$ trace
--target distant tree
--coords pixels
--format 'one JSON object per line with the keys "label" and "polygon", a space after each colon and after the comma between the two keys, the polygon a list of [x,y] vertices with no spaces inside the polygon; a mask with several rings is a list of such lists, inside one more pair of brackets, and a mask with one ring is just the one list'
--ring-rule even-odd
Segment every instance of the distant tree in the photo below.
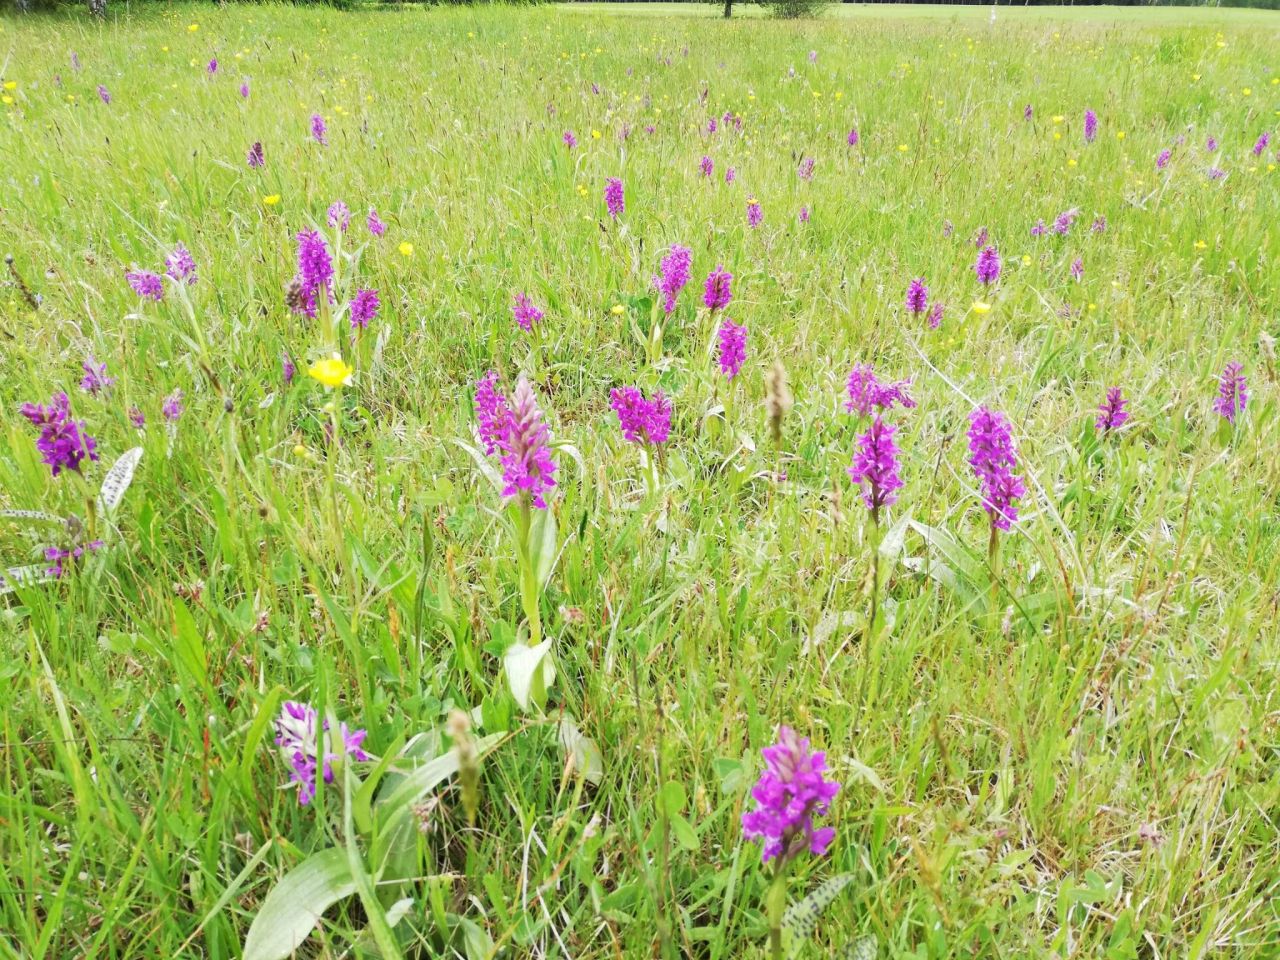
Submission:
{"label": "distant tree", "polygon": [[100,18],[106,18],[107,0],[88,0],[88,8],[91,15]]}

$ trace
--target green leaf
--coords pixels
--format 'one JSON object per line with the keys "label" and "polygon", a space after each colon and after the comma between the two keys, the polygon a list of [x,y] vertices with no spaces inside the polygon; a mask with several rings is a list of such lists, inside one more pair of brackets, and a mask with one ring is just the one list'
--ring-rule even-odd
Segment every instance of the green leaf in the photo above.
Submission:
{"label": "green leaf", "polygon": [[309,857],[283,877],[270,892],[252,923],[244,944],[243,960],[285,960],[303,944],[328,908],[356,892],[356,885],[349,868],[346,851],[339,848],[329,848]]}
{"label": "green leaf", "polygon": [[561,744],[565,751],[573,755],[575,764],[575,770],[589,782],[599,785],[603,777],[603,758],[599,747],[593,739],[583,734],[572,716],[566,713],[562,717],[559,724],[559,735]]}
{"label": "green leaf", "polygon": [[267,694],[258,708],[258,712],[244,737],[238,773],[241,781],[242,788],[250,796],[254,791],[252,772],[257,764],[256,754],[269,726],[275,718],[276,708],[284,692],[282,686],[276,685]]}
{"label": "green leaf", "polygon": [[127,451],[118,458],[104,477],[98,497],[99,511],[108,517],[113,514],[133,480],[136,469],[143,454],[143,447],[136,447]]}
{"label": "green leaf", "polygon": [[804,943],[811,939],[821,914],[836,898],[839,894],[854,878],[854,874],[850,872],[830,878],[805,897],[789,906],[784,913],[782,923],[783,929],[791,935],[789,956],[794,957],[798,955]]}
{"label": "green leaf", "polygon": [[878,952],[878,941],[876,935],[872,934],[855,939],[839,956],[846,960],[874,960]]}
{"label": "green leaf", "polygon": [[481,450],[455,437],[453,442],[469,454],[475,462],[482,473],[499,493],[505,487],[505,483],[500,472],[494,466]]}
{"label": "green leaf", "polygon": [[555,517],[550,509],[534,511],[530,532],[530,557],[536,576],[536,580],[539,591],[545,590],[558,557],[557,526]]}
{"label": "green leaf", "polygon": [[531,705],[537,705],[540,709],[545,700],[546,690],[554,683],[555,671],[549,655],[551,640],[547,639],[532,648],[522,643],[516,643],[509,647],[504,657],[504,665],[512,695],[523,710],[528,711]]}

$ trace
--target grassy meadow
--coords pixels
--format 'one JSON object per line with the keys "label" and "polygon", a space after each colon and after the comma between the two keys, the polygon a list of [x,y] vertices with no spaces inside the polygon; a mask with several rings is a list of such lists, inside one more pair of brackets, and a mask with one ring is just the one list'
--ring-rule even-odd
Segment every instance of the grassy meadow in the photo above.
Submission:
{"label": "grassy meadow", "polygon": [[[497,957],[1272,958],[1280,956],[1280,465],[1274,337],[1280,335],[1280,18],[1255,11],[973,12],[860,11],[797,23],[585,8],[366,9],[116,4],[105,26],[75,12],[0,21],[0,359],[0,957]],[[827,850],[771,858],[741,822],[780,724],[822,749],[838,793],[814,825],[836,830]],[[971,412],[985,406],[1010,423],[1017,517],[995,511],[970,449]],[[900,487],[871,510],[848,470],[879,423],[893,427]],[[670,401],[670,436],[629,443],[610,393],[630,387]],[[557,464],[542,510],[509,475],[527,440]],[[911,399],[848,410],[847,380],[860,363]],[[496,453],[475,400],[488,370],[502,395]],[[718,352],[725,317],[746,328],[745,359],[730,378]],[[704,280],[718,265],[733,275],[728,306],[704,306]],[[1109,388],[1127,401],[1124,425],[1095,425]],[[514,425],[534,396],[549,432]],[[524,329],[512,312],[518,294],[543,315]],[[986,248],[1001,260],[993,283],[975,275]],[[689,284],[679,287],[673,246],[690,250]],[[907,305],[916,278],[927,287],[928,311]]]}

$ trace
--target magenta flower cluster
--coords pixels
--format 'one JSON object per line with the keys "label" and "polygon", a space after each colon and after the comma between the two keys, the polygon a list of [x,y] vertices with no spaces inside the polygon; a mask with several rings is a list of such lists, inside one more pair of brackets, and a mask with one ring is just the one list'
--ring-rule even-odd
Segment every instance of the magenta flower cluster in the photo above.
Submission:
{"label": "magenta flower cluster", "polygon": [[607,211],[613,219],[617,219],[625,210],[625,199],[623,182],[618,178],[608,178],[605,186],[604,195]]}
{"label": "magenta flower cluster", "polygon": [[513,320],[521,329],[527,332],[531,332],[534,326],[543,319],[544,314],[524,292],[518,292],[513,296],[512,309]]}
{"label": "magenta flower cluster", "polygon": [[97,461],[96,440],[87,434],[84,422],[72,418],[68,394],[62,392],[54,394],[48,406],[26,403],[21,406],[20,413],[34,426],[40,428],[40,435],[36,442],[37,450],[41,453],[43,462],[50,468],[52,475],[57,477],[65,468],[79,472],[84,459]]}
{"label": "magenta flower cluster", "polygon": [[911,384],[910,379],[883,384],[877,377],[872,364],[859,364],[854,366],[847,381],[847,391],[848,399],[845,405],[846,411],[866,416],[877,410],[887,412],[897,405],[907,409],[914,408],[917,404],[907,391]]}
{"label": "magenta flower cluster", "polygon": [[815,827],[814,819],[827,813],[840,788],[840,784],[826,778],[826,760],[824,751],[811,751],[809,740],[798,736],[790,727],[781,726],[776,744],[761,750],[767,766],[751,791],[757,807],[742,815],[742,827],[745,838],[762,840],[762,860],[766,863],[776,858],[784,865],[805,850],[817,857],[824,854],[835,837],[834,827]]}
{"label": "magenta flower cluster", "polygon": [[1108,388],[1105,398],[1099,409],[1099,413],[1095,423],[1096,429],[1103,432],[1108,432],[1118,429],[1129,419],[1130,415],[1126,408],[1128,402],[1123,396],[1121,388],[1117,386]]}
{"label": "magenta flower cluster", "polygon": [[722,374],[729,380],[733,380],[740,371],[745,361],[746,352],[747,330],[745,325],[739,325],[727,318],[721,324],[717,332],[717,363]]}
{"label": "magenta flower cluster", "polygon": [[896,491],[904,485],[898,473],[898,455],[900,451],[894,441],[895,427],[886,424],[878,414],[868,431],[859,438],[852,464],[847,469],[853,483],[863,486],[863,501],[878,522],[880,509],[897,501]]}
{"label": "magenta flower cluster", "polygon": [[317,230],[305,230],[295,235],[298,245],[296,282],[298,291],[298,298],[294,305],[294,311],[315,319],[317,314],[319,294],[323,294],[327,302],[332,303],[333,265],[326,242]]}
{"label": "magenta flower cluster", "polygon": [[366,761],[370,759],[361,746],[368,734],[365,730],[350,730],[345,722],[340,724],[337,737],[329,736],[330,724],[327,719],[321,723],[316,710],[310,704],[286,700],[275,723],[276,735],[275,740],[290,768],[290,782],[298,784],[298,803],[305,807],[314,799],[317,789],[317,758],[322,779],[327,785],[334,781],[334,764],[344,760]]}
{"label": "magenta flower cluster", "polygon": [[377,291],[373,289],[359,288],[349,304],[349,317],[352,328],[365,329],[372,320],[376,319],[381,304]]}
{"label": "magenta flower cluster", "polygon": [[1248,400],[1247,380],[1243,373],[1243,365],[1235,361],[1228,363],[1220,376],[1218,394],[1214,404],[1214,410],[1230,424],[1234,425],[1238,415],[1244,411]]}
{"label": "magenta flower cluster", "polygon": [[660,276],[654,278],[654,284],[662,295],[664,311],[668,314],[673,312],[680,292],[689,281],[692,255],[689,248],[673,244],[668,255],[660,262]]}
{"label": "magenta flower cluster", "polygon": [[709,273],[705,283],[703,302],[707,309],[713,311],[726,308],[732,300],[732,291],[731,287],[733,275],[724,269],[722,265],[718,265],[715,269]]}
{"label": "magenta flower cluster", "polygon": [[981,406],[970,414],[970,427],[968,433],[970,455],[969,462],[980,484],[983,505],[996,529],[1007,530],[1018,517],[1016,501],[1025,494],[1023,479],[1011,472],[1017,468],[1017,459],[1012,440],[1010,422],[1000,413]]}
{"label": "magenta flower cluster", "polygon": [[548,430],[530,384],[522,374],[509,401],[497,388],[497,373],[490,371],[476,383],[475,409],[481,442],[487,455],[498,455],[503,469],[503,496],[525,498],[536,508],[547,509],[545,494],[556,485],[554,477],[557,467],[551,457]]}
{"label": "magenta flower cluster", "polygon": [[669,436],[672,410],[670,403],[661,391],[657,391],[651,399],[646,399],[638,388],[628,386],[611,390],[610,405],[617,415],[624,438],[631,443],[655,446],[666,442]]}
{"label": "magenta flower cluster", "polygon": [[984,285],[988,285],[994,282],[999,278],[1001,271],[1001,260],[997,248],[992,245],[985,245],[980,249],[975,265],[975,273],[980,283]]}

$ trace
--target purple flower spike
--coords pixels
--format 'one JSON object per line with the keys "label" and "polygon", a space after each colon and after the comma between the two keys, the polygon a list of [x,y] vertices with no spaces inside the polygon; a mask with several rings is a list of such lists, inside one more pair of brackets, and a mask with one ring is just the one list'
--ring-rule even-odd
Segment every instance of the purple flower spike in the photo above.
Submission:
{"label": "purple flower spike", "polygon": [[747,220],[748,226],[754,229],[758,227],[762,221],[763,217],[762,209],[760,203],[753,196],[747,200]]}
{"label": "purple flower spike", "polygon": [[386,226],[379,216],[376,210],[371,208],[367,216],[366,225],[369,232],[372,236],[380,237],[384,235],[386,230]]}
{"label": "purple flower spike", "polygon": [[1083,128],[1085,141],[1091,143],[1096,139],[1098,130],[1098,119],[1096,113],[1091,109],[1085,109]]}
{"label": "purple flower spike", "polygon": [[731,282],[734,277],[719,264],[716,269],[711,272],[706,279],[703,302],[706,307],[712,311],[726,308],[732,300]]}
{"label": "purple flower spike", "polygon": [[198,279],[196,263],[189,250],[182,244],[178,244],[165,260],[166,270],[166,275],[176,282],[182,282],[189,286],[194,285]]}
{"label": "purple flower spike", "polygon": [[848,470],[851,480],[856,484],[863,485],[863,501],[878,522],[880,509],[897,501],[896,491],[904,485],[899,475],[897,455],[900,451],[892,439],[897,429],[886,424],[880,417],[876,416],[869,430],[858,439],[858,449]]}
{"label": "purple flower spike", "polygon": [[858,130],[855,128],[851,128],[848,133],[846,140],[848,147],[854,147],[858,145],[860,138]]}
{"label": "purple flower spike", "polygon": [[181,417],[184,411],[183,401],[184,397],[183,390],[176,388],[167,396],[162,405],[162,413],[166,420],[172,423],[176,423]]}
{"label": "purple flower spike", "polygon": [[[321,773],[325,783],[332,783],[335,777],[334,764],[344,760],[368,761],[370,757],[361,748],[368,733],[364,730],[351,731],[345,722],[340,724],[338,738],[329,736],[330,726],[327,720],[320,724],[317,712],[311,705],[294,701],[286,701],[275,724],[277,735],[275,739],[291,769],[290,782],[299,785],[298,800],[300,805],[307,806],[316,795],[317,756],[321,754]],[[341,749],[341,753],[334,752],[333,748]]]}
{"label": "purple flower spike", "polygon": [[349,309],[350,322],[353,328],[365,329],[372,320],[376,319],[380,305],[380,301],[377,290],[360,288],[352,298]]}
{"label": "purple flower spike", "polygon": [[566,130],[562,137],[564,144],[571,150],[575,148],[578,142],[576,137],[572,131]]}
{"label": "purple flower spike", "polygon": [[671,407],[669,402],[661,391],[656,392],[652,400],[646,399],[638,388],[624,387],[611,390],[611,406],[618,416],[623,436],[628,442],[653,446],[666,442],[670,432]]}
{"label": "purple flower spike", "polygon": [[664,310],[668,315],[674,311],[679,293],[688,282],[691,268],[691,252],[688,248],[673,244],[668,255],[662,259],[660,266],[661,276],[654,278],[654,283],[663,297]]}
{"label": "purple flower spike", "polygon": [[1234,426],[1237,416],[1244,411],[1248,400],[1247,380],[1243,373],[1243,365],[1235,361],[1228,363],[1220,377],[1218,396],[1215,401],[1214,408],[1216,412]]}
{"label": "purple flower spike", "polygon": [[264,151],[261,142],[254,142],[249,149],[247,156],[247,165],[254,170],[263,167],[265,163]]}
{"label": "purple flower spike", "polygon": [[1166,148],[1159,153],[1156,159],[1156,168],[1160,170],[1164,169],[1168,164],[1171,158],[1171,150]]}
{"label": "purple flower spike", "polygon": [[116,378],[108,376],[106,364],[97,362],[91,355],[82,365],[84,376],[81,381],[80,386],[82,390],[96,397],[100,392],[109,392],[116,382]]}
{"label": "purple flower spike", "polygon": [[1262,153],[1266,150],[1270,142],[1270,136],[1269,132],[1264,131],[1257,139],[1252,149],[1254,157],[1260,157]]}
{"label": "purple flower spike", "polygon": [[604,197],[608,213],[615,220],[624,212],[625,208],[624,186],[621,180],[617,178],[608,178],[605,185]]}
{"label": "purple flower spike", "polygon": [[824,855],[835,836],[833,827],[814,828],[814,817],[825,815],[840,788],[839,783],[825,779],[826,764],[824,751],[810,751],[809,739],[800,737],[788,727],[780,726],[777,744],[761,750],[767,765],[751,792],[757,808],[742,815],[743,836],[762,839],[762,860],[766,863],[775,857],[784,865],[806,849],[815,856]]}
{"label": "purple flower spike", "polygon": [[1007,531],[1018,518],[1016,500],[1024,495],[1025,489],[1022,479],[1011,472],[1018,467],[1012,440],[1010,422],[1000,413],[981,407],[970,414],[971,425],[968,434],[970,453],[969,461],[981,486],[982,504],[995,528]]}
{"label": "purple flower spike", "polygon": [[815,158],[810,157],[803,159],[799,166],[797,173],[801,180],[808,181],[812,180],[815,170]]}
{"label": "purple flower spike", "polygon": [[98,85],[97,90],[98,95],[102,103],[109,105],[111,103],[112,99],[111,95],[108,90],[104,85]]}
{"label": "purple flower spike", "polygon": [[323,292],[327,303],[332,303],[333,266],[326,242],[317,231],[301,231],[296,236],[298,244],[296,283],[298,294],[293,310],[314,319],[318,310],[317,294]]}
{"label": "purple flower spike", "polygon": [[350,210],[343,201],[337,200],[328,208],[326,220],[329,227],[338,229],[343,233],[347,232],[350,222]]}
{"label": "purple flower spike", "polygon": [[322,115],[317,113],[312,115],[310,122],[310,130],[312,139],[322,146],[328,146],[327,133],[327,125]]}
{"label": "purple flower spike", "polygon": [[138,296],[158,302],[163,299],[163,284],[161,278],[157,274],[147,271],[136,271],[126,273],[126,279],[131,287]]}
{"label": "purple flower spike", "polygon": [[505,484],[502,494],[506,497],[527,497],[533,506],[545,510],[547,505],[544,494],[555,486],[554,474],[557,466],[551,458],[549,444],[549,433],[532,389],[523,374],[517,383],[498,443]]}
{"label": "purple flower spike", "polygon": [[1108,388],[1104,402],[1100,405],[1098,417],[1095,421],[1095,429],[1105,433],[1119,428],[1129,419],[1130,415],[1126,408],[1128,401],[1123,398],[1121,387]]}
{"label": "purple flower spike", "polygon": [[516,293],[513,298],[512,313],[514,320],[521,329],[527,332],[531,332],[534,326],[543,319],[544,314],[531,300],[525,293]]}
{"label": "purple flower spike", "polygon": [[923,313],[928,307],[928,289],[924,282],[924,278],[917,278],[912,280],[907,291],[905,303],[907,308],[911,313],[918,314]]}
{"label": "purple flower spike", "polygon": [[847,386],[848,401],[845,406],[847,411],[864,416],[871,414],[873,410],[888,411],[898,404],[905,409],[915,408],[916,403],[906,390],[910,387],[910,379],[886,384],[879,381],[874,372],[873,366],[869,364],[859,364],[854,367],[848,379]]}
{"label": "purple flower spike", "polygon": [[929,328],[935,330],[939,328],[942,322],[944,314],[944,304],[941,302],[935,302],[932,307],[927,317],[927,321]]}
{"label": "purple flower spike", "polygon": [[85,422],[72,419],[69,398],[65,393],[56,393],[48,406],[28,403],[21,406],[20,412],[32,425],[40,428],[41,432],[36,442],[37,449],[42,455],[43,462],[50,467],[52,475],[56,477],[66,468],[79,472],[82,462],[86,459],[97,461],[96,440],[85,432]]}
{"label": "purple flower spike", "polygon": [[474,407],[480,439],[486,455],[493,456],[499,449],[499,443],[505,434],[508,406],[506,398],[496,387],[498,377],[497,372],[490,370],[475,384]]}
{"label": "purple flower spike", "polygon": [[711,177],[714,169],[714,163],[711,157],[705,155],[701,158],[700,165],[701,175],[708,178]]}
{"label": "purple flower spike", "polygon": [[718,365],[725,378],[732,381],[739,372],[745,360],[747,333],[745,325],[739,325],[726,318],[717,331],[718,347]]}
{"label": "purple flower spike", "polygon": [[999,278],[1001,271],[1001,262],[999,254],[995,246],[988,245],[982,247],[975,263],[975,273],[980,283],[988,285],[994,282]]}

